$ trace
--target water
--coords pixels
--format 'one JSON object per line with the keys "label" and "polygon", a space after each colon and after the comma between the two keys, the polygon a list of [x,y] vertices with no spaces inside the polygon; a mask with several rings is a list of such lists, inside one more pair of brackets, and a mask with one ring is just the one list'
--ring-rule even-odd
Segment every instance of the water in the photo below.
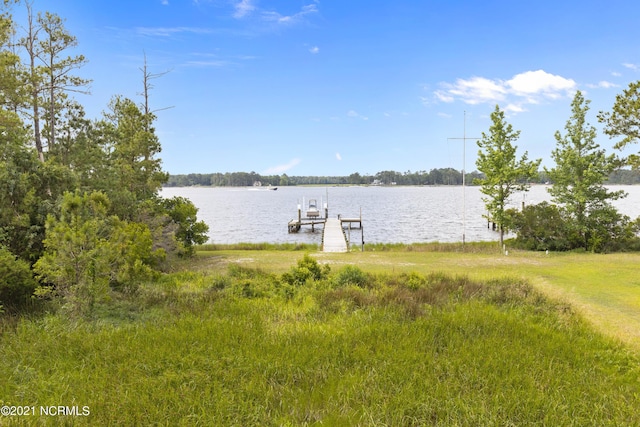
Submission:
{"label": "water", "polygon": [[[160,194],[164,197],[182,196],[189,199],[199,208],[198,217],[209,225],[209,238],[212,243],[228,244],[244,242],[299,243],[320,243],[322,226],[318,226],[313,232],[310,227],[304,227],[297,233],[287,233],[287,223],[297,217],[297,205],[312,198],[316,199],[320,207],[328,200],[329,216],[358,217],[362,214],[363,228],[362,237],[359,230],[351,230],[351,242],[358,245],[364,236],[365,243],[461,242],[464,232],[466,241],[498,241],[499,234],[487,228],[487,220],[483,218],[485,211],[479,187],[465,187],[455,186],[435,187],[280,187],[275,191],[259,188],[214,188],[202,187],[164,188]],[[629,193],[628,197],[614,203],[622,213],[634,218],[640,215],[640,186],[619,186],[611,189],[622,189]],[[522,203],[533,204],[550,199],[545,186],[534,186],[528,193],[517,193],[511,200],[513,207],[520,207]]]}

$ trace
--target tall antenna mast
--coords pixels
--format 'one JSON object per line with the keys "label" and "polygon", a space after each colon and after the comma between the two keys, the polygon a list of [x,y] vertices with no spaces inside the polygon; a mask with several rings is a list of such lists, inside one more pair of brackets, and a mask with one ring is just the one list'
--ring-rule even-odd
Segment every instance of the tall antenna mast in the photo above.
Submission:
{"label": "tall antenna mast", "polygon": [[447,138],[447,140],[463,140],[463,155],[462,178],[463,200],[463,224],[462,243],[464,247],[466,236],[465,237],[466,231],[466,139],[481,139],[476,137],[466,137],[466,110],[464,111],[463,134],[463,138]]}

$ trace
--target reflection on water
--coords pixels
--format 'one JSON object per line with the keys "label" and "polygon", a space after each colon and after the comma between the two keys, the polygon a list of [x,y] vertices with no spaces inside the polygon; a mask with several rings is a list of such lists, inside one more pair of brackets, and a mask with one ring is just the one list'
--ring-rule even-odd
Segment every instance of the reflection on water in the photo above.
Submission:
{"label": "reflection on water", "polygon": [[[304,226],[299,233],[288,234],[287,223],[297,217],[297,205],[312,199],[323,205],[328,200],[329,216],[359,217],[362,212],[364,240],[368,243],[460,242],[464,231],[466,241],[489,241],[498,240],[498,234],[488,229],[484,206],[479,187],[466,187],[452,186],[435,187],[279,187],[277,191],[249,188],[210,188],[200,187],[164,188],[161,193],[164,197],[183,196],[191,200],[199,208],[198,217],[210,226],[209,239],[213,243],[266,242],[282,243],[287,242],[312,243],[320,244],[321,226],[312,231]],[[620,186],[630,195],[625,199],[614,202],[621,212],[634,218],[640,215],[640,186]],[[535,186],[527,193],[518,193],[511,200],[513,207],[520,207],[522,203],[533,204],[550,199],[545,186]],[[361,239],[360,230],[351,230],[351,242],[359,244]]]}

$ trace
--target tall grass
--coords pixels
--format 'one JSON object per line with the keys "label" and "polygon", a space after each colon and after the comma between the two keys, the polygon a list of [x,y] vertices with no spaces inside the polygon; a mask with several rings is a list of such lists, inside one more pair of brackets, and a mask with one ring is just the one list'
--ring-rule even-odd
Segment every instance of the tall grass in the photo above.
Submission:
{"label": "tall grass", "polygon": [[75,321],[53,314],[20,322],[14,332],[4,332],[0,340],[0,405],[87,405],[92,413],[86,417],[41,417],[0,419],[18,424],[246,426],[313,425],[640,425],[640,363],[631,353],[593,330],[565,304],[550,302],[520,278],[505,278],[481,282],[464,275],[429,273],[372,274],[354,267],[338,269],[326,277],[293,286],[271,272],[235,264],[227,272],[173,273],[160,283],[141,286],[135,294],[120,297],[89,321]]}
{"label": "tall grass", "polygon": [[262,251],[271,250],[294,251],[313,251],[318,250],[319,246],[317,244],[299,243],[247,243],[225,244],[206,244],[198,246],[197,250],[201,252],[227,250],[241,250]]}

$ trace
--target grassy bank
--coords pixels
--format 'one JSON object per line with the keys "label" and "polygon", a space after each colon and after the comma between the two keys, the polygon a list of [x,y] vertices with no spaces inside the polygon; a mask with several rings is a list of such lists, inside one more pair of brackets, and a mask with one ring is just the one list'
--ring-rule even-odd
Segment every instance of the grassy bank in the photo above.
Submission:
{"label": "grassy bank", "polygon": [[[467,275],[473,279],[482,280],[506,276],[522,278],[549,296],[568,302],[584,315],[592,324],[602,332],[618,339],[640,351],[640,278],[637,272],[640,254],[636,253],[602,254],[576,253],[550,253],[509,250],[509,256],[504,256],[494,242],[467,244],[464,249],[458,244],[445,244],[433,243],[418,245],[370,245],[365,252],[353,252],[346,254],[311,252],[321,263],[326,263],[336,268],[346,265],[354,265],[373,273],[400,273],[413,271],[424,274],[436,271],[454,275]],[[204,251],[200,253],[201,260],[192,268],[222,268],[230,262],[281,273],[290,267],[292,260],[302,256],[286,251],[259,251],[246,245],[245,250],[225,246],[214,252]]]}
{"label": "grassy bank", "polygon": [[[640,424],[640,361],[633,351],[598,331],[568,304],[549,299],[523,277],[535,272],[534,280],[568,282],[570,274],[594,263],[590,255],[549,256],[522,254],[502,259],[491,253],[406,252],[401,250],[343,254],[312,254],[319,262],[294,263],[304,255],[290,251],[258,251],[249,248],[208,251],[157,283],[142,285],[135,293],[117,294],[93,313],[92,319],[74,320],[57,313],[22,320],[0,337],[0,405],[88,406],[90,415],[3,417],[1,424],[82,425],[632,425]],[[619,281],[632,276],[634,258],[627,259]],[[599,264],[621,267],[625,256]],[[596,279],[579,294],[589,298]]]}

